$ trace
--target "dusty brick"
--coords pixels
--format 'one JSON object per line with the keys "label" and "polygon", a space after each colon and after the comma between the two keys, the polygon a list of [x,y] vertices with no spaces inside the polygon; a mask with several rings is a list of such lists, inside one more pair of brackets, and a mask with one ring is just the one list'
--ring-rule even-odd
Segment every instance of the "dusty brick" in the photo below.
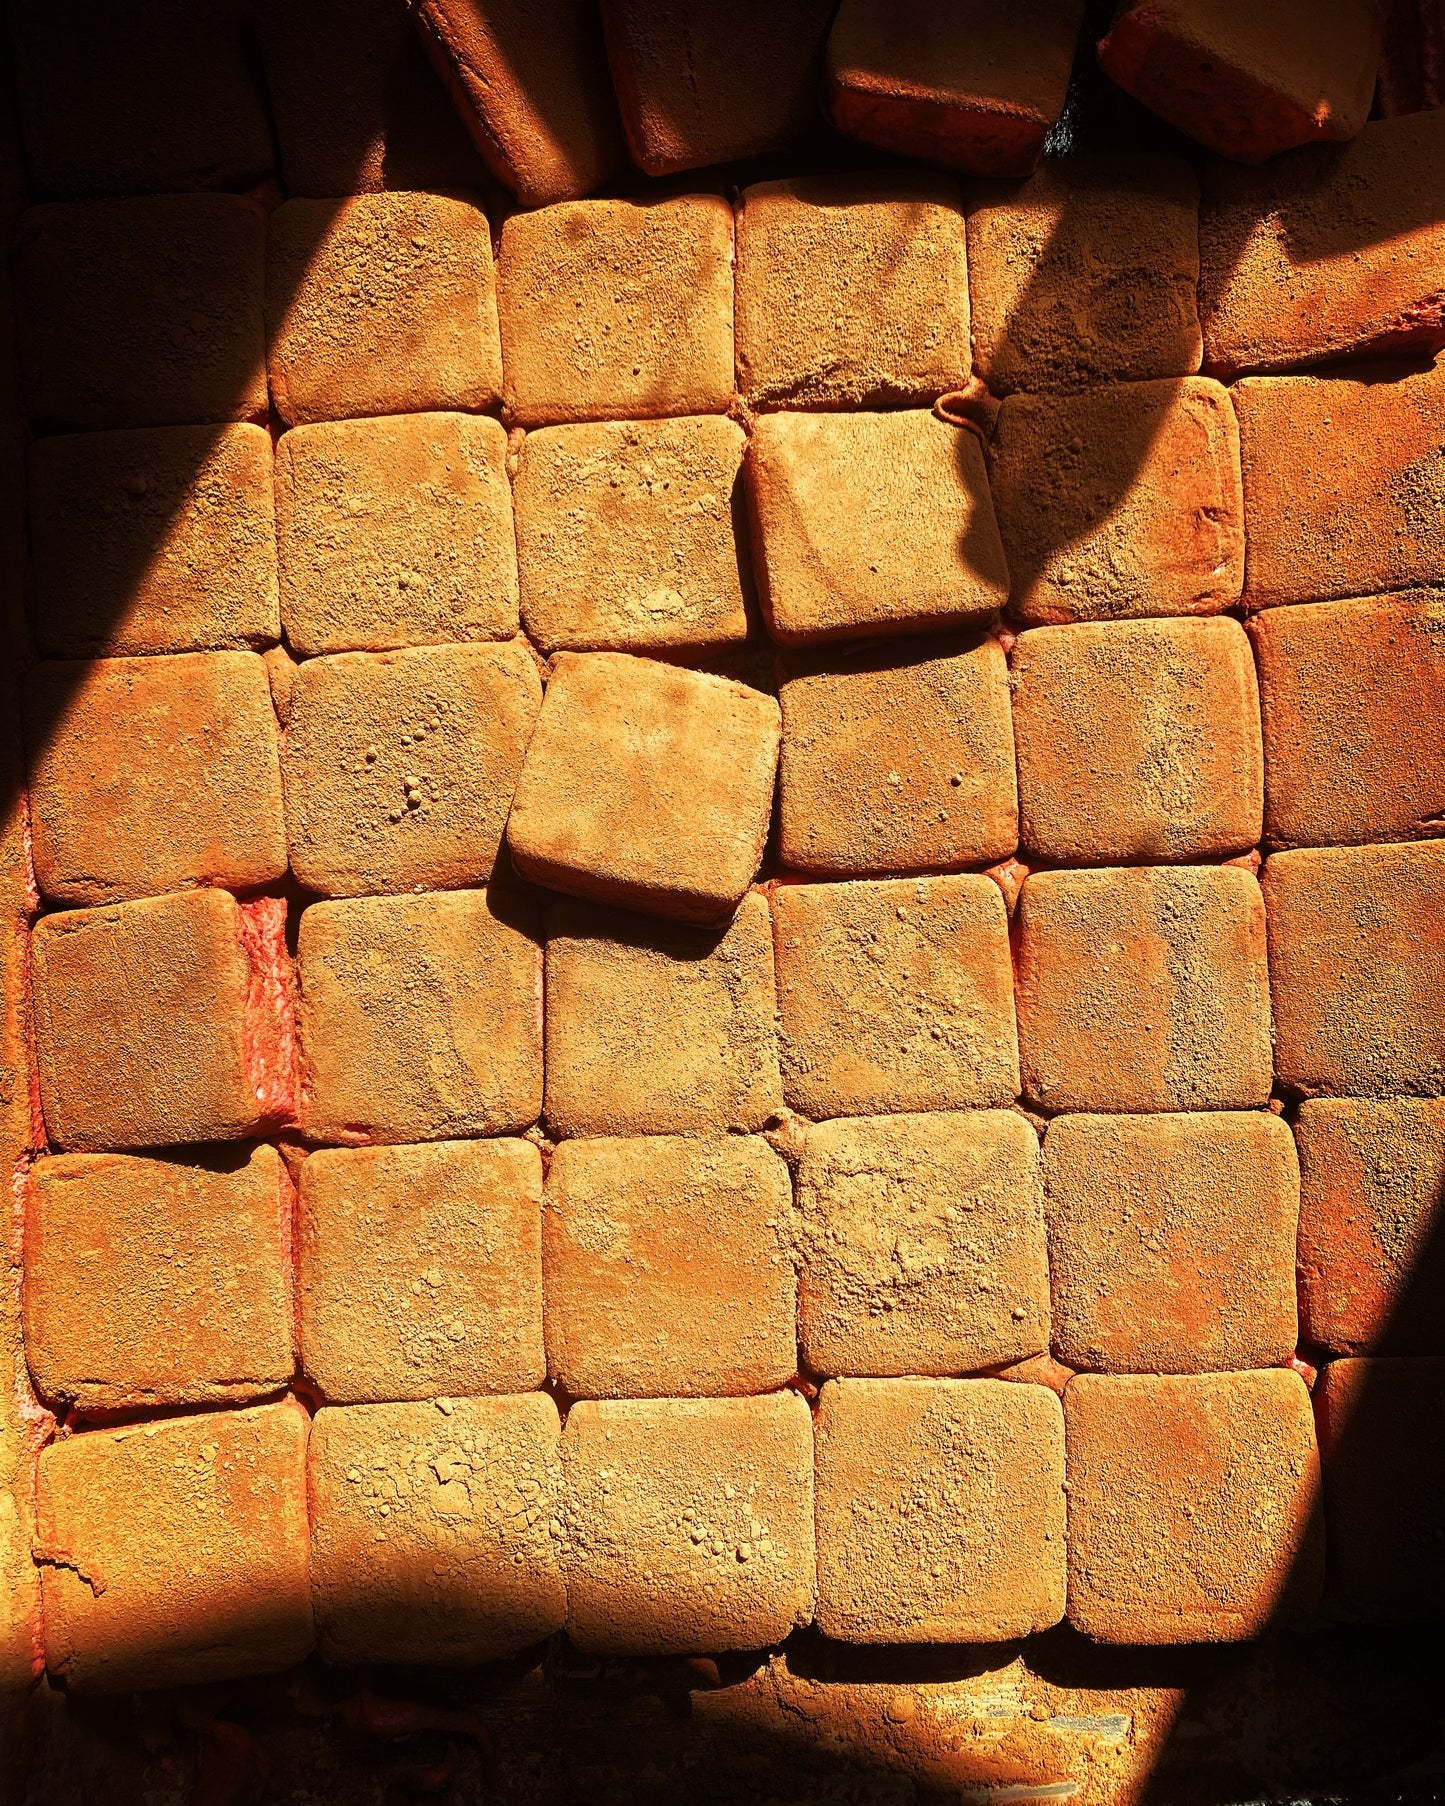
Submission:
{"label": "dusty brick", "polygon": [[563,1569],[568,1591],[568,1636],[578,1648],[599,1653],[663,1654],[766,1647],[812,1619],[815,1584],[812,1427],[807,1404],[794,1392],[758,1398],[584,1402],[571,1407],[563,1433]]}
{"label": "dusty brick", "polygon": [[529,649],[519,641],[498,645],[420,647],[385,653],[345,653],[301,663],[292,683],[283,759],[291,865],[301,883],[324,894],[342,895],[484,884],[493,874],[525,752],[542,705],[541,680]]}
{"label": "dusty brick", "polygon": [[558,1137],[757,1131],[783,1107],[774,1025],[774,968],[767,902],[750,893],[725,931],[670,924],[586,905],[563,903],[548,911],[546,973],[546,1118]]}
{"label": "dusty brick", "polygon": [[816,1491],[819,1627],[825,1635],[852,1643],[977,1643],[1024,1636],[1057,1623],[1064,1615],[1066,1591],[1063,1413],[1047,1389],[994,1380],[904,1379],[829,1381],[822,1389],[817,1427]]}
{"label": "dusty brick", "polygon": [[799,1339],[808,1367],[827,1375],[959,1374],[1008,1363],[1046,1349],[1049,1337],[1049,1289],[1037,1137],[1023,1117],[1007,1110],[844,1119],[809,1128],[796,1181],[800,1246]]}
{"label": "dusty brick", "polygon": [[271,217],[267,248],[266,295],[269,376],[273,401],[286,425],[353,417],[446,410],[479,411],[494,405],[501,391],[501,362],[496,321],[496,288],[487,218],[469,201],[434,194],[390,193],[332,201],[290,200]]}
{"label": "dusty brick", "polygon": [[314,1642],[308,1570],[308,1533],[305,1461],[308,1419],[291,1401],[239,1411],[212,1412],[70,1437],[43,1450],[39,1470],[37,1545],[43,1568],[45,1660],[51,1678],[77,1692],[117,1692],[200,1683],[286,1669],[306,1655]]}
{"label": "dusty brick", "polygon": [[543,1252],[549,1375],[573,1397],[707,1396],[764,1392],[782,1385],[796,1372],[796,1289],[791,1242],[792,1193],[786,1166],[761,1139],[732,1137],[579,1140],[562,1143],[551,1160],[543,1221]]}
{"label": "dusty brick", "polygon": [[558,1504],[560,1419],[551,1398],[537,1392],[524,1396],[363,1405],[320,1410],[312,1429],[307,1463],[312,1502],[311,1579],[320,1649],[329,1661],[471,1665],[514,1654],[561,1629],[566,1617],[566,1595],[550,1525]]}
{"label": "dusty brick", "polygon": [[1159,1644],[1248,1640],[1317,1603],[1323,1579],[1324,1535],[1319,1500],[1319,1462],[1309,1395],[1297,1373],[1276,1369],[1247,1373],[1153,1377],[1079,1376],[1064,1393],[1068,1486],[1068,1621],[1097,1642]]}
{"label": "dusty brick", "polygon": [[780,711],[776,700],[736,681],[621,654],[560,654],[554,659],[540,719],[527,751],[506,831],[518,870],[538,882],[572,894],[710,923],[730,915],[758,870],[768,831],[780,735]]}
{"label": "dusty brick", "polygon": [[301,655],[356,650],[381,650],[412,644],[509,639],[519,627],[517,567],[504,432],[495,420],[458,414],[430,413],[300,426],[283,435],[277,447],[276,504],[281,606],[288,642]]}
{"label": "dusty brick", "polygon": [[308,1158],[300,1169],[297,1248],[298,1306],[303,1370],[329,1404],[350,1404],[527,1391],[545,1379],[542,1316],[541,1217],[542,1157],[529,1142],[508,1140],[434,1142],[420,1146],[321,1150]]}
{"label": "dusty brick", "polygon": [[1236,866],[1037,873],[1024,881],[1018,906],[1015,974],[1022,1078],[1025,1096],[1051,1111],[1145,1112],[1253,1108],[1267,1103],[1271,1089],[1270,996],[1266,966],[1265,908],[1256,879]]}
{"label": "dusty brick", "polygon": [[495,888],[489,891],[458,891],[426,896],[369,898],[314,904],[301,915],[298,949],[304,1128],[315,1141],[404,1143],[516,1132],[538,1119],[542,1094],[541,951],[535,907]]}

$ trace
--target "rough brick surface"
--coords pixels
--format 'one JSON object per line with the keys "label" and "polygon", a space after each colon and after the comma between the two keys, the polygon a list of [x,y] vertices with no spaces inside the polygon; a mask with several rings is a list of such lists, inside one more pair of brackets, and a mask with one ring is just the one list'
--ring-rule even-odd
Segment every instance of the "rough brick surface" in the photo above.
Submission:
{"label": "rough brick surface", "polygon": [[1063,1413],[1057,1399],[1046,1388],[991,1380],[845,1380],[827,1382],[822,1391],[817,1427],[816,1484],[819,1626],[826,1635],[851,1643],[977,1643],[1024,1636],[1057,1623],[1064,1615],[1066,1589]]}
{"label": "rough brick surface", "polygon": [[1079,1376],[1064,1393],[1068,1483],[1069,1621],[1088,1636],[1103,1643],[1227,1642],[1248,1639],[1316,1604],[1323,1579],[1324,1538],[1319,1499],[1319,1462],[1308,1392],[1297,1373],[1278,1369],[1250,1373],[1156,1377]]}
{"label": "rough brick surface", "polygon": [[563,1434],[563,1568],[568,1590],[568,1636],[588,1652],[657,1654],[763,1648],[812,1618],[815,1585],[812,1428],[807,1405],[796,1393],[785,1392],[757,1399],[693,1399],[580,1403],[571,1408]]}

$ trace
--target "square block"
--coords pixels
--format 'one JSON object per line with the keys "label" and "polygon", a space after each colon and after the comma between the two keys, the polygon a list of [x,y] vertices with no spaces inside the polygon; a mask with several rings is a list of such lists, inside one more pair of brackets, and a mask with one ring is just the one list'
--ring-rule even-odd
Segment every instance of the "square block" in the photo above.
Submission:
{"label": "square block", "polygon": [[566,425],[528,433],[521,443],[514,494],[524,622],[532,640],[549,653],[561,648],[632,650],[710,646],[745,640],[748,626],[735,524],[745,435],[734,422],[717,415],[673,420]]}
{"label": "square block", "polygon": [[276,504],[282,614],[289,644],[299,655],[511,638],[519,628],[517,565],[504,431],[494,419],[459,414],[425,413],[295,427],[281,437],[276,451]]}
{"label": "square block", "polygon": [[25,1265],[23,1295],[27,1362],[39,1393],[59,1409],[72,1406],[83,1412],[224,1403],[260,1397],[288,1385],[294,1366],[287,1182],[276,1149],[265,1145],[218,1152],[189,1161],[102,1154],[74,1154],[42,1159],[30,1170],[25,1187]]}
{"label": "square block", "polygon": [[303,1128],[316,1141],[404,1143],[514,1133],[538,1119],[542,1094],[542,960],[537,913],[531,904],[496,889],[419,896],[357,899],[312,905],[302,913],[298,943],[299,1017],[303,1058]]}
{"label": "square block", "polygon": [[543,1341],[541,1242],[542,1156],[531,1143],[510,1140],[433,1142],[419,1146],[320,1150],[300,1168],[297,1246],[297,1292],[303,1370],[331,1405],[526,1391],[542,1384],[546,1371]]}
{"label": "square block", "polygon": [[301,884],[324,894],[352,895],[426,887],[455,888],[484,884],[493,873],[525,753],[543,702],[537,664],[524,642],[420,647],[385,653],[346,653],[303,662],[293,674],[283,761],[291,866]]}
{"label": "square block", "polygon": [[46,898],[73,905],[108,903],[200,884],[243,890],[274,882],[287,870],[277,725],[264,661],[251,652],[224,652],[38,664],[26,675],[24,706],[37,883]]}
{"label": "square block", "polygon": [[36,1558],[42,1565],[45,1664],[52,1681],[76,1692],[120,1692],[204,1683],[288,1668],[308,1654],[314,1641],[308,1559],[305,1410],[290,1400],[238,1411],[215,1411],[69,1437],[41,1451],[38,1473]]}
{"label": "square block", "polygon": [[756,893],[746,896],[729,927],[721,931],[675,925],[573,903],[554,906],[546,915],[546,1117],[553,1134],[560,1137],[756,1131],[783,1108],[775,1032],[774,964],[767,902]]}
{"label": "square block", "polygon": [[1025,1096],[1049,1111],[1154,1112],[1257,1108],[1268,1102],[1272,1083],[1270,1009],[1264,901],[1254,876],[1237,866],[1037,873],[1025,880],[1018,904],[1015,974],[1022,1080]]}
{"label": "square block", "polygon": [[266,217],[259,205],[235,195],[205,194],[59,204],[30,209],[20,220],[14,262],[21,370],[31,420],[40,428],[78,430],[267,419],[263,301]]}
{"label": "square block", "polygon": [[943,175],[921,171],[872,171],[811,176],[754,184],[743,191],[737,219],[737,367],[739,388],[752,408],[861,408],[926,402],[965,383],[970,367],[966,232],[958,184]]}
{"label": "square block", "polygon": [[1445,1019],[1440,1006],[1445,980],[1445,843],[1300,850],[1276,854],[1266,861],[1262,881],[1269,919],[1269,964],[1276,1033],[1276,1064],[1282,1083],[1308,1095],[1324,1093],[1366,1096],[1445,1096]]}
{"label": "square block", "polygon": [[984,1643],[1025,1636],[1060,1622],[1066,1603],[1064,1420],[1060,1402],[1046,1387],[997,1380],[903,1379],[829,1380],[822,1389],[817,1423],[816,1492],[819,1627],[825,1635],[849,1643]]}
{"label": "square block", "polygon": [[1255,1637],[1317,1604],[1324,1578],[1324,1527],[1320,1501],[1320,1466],[1309,1394],[1296,1372],[1279,1368],[1245,1373],[1152,1377],[1082,1375],[1071,1380],[1064,1394],[1068,1487],[1069,1622],[1097,1642],[1147,1644],[1241,1641]]}
{"label": "square block", "polygon": [[734,680],[614,653],[560,654],[553,660],[542,712],[526,756],[506,830],[517,869],[537,882],[573,894],[694,921],[715,922],[731,914],[757,872],[768,833],[780,735],[780,711],[776,700]]}
{"label": "square block", "polygon": [[832,656],[789,660],[781,669],[780,847],[783,864],[793,870],[829,876],[857,876],[988,864],[1013,854],[1018,844],[1016,765],[1006,656],[996,638],[972,636],[856,648]]}
{"label": "square block", "polygon": [[1105,384],[1070,396],[1010,394],[999,411],[989,456],[992,492],[1011,579],[1011,614],[1027,627],[1137,617],[1216,614],[1238,603],[1245,574],[1245,531],[1238,428],[1229,392],[1209,378]]}
{"label": "square block", "polygon": [[1299,1169],[1290,1129],[1270,1112],[1214,1112],[1139,1116],[1063,1116],[1052,1121],[1044,1138],[1043,1167],[1053,1304],[1053,1353],[1068,1367],[1112,1373],[1192,1373],[1283,1366],[1296,1348],[1295,1242],[1300,1203]]}
{"label": "square block", "polygon": [[1046,1349],[1049,1337],[1049,1284],[1037,1136],[1023,1116],[1007,1110],[847,1118],[809,1128],[797,1177],[800,1246],[799,1339],[807,1366],[821,1375],[963,1374],[1016,1361]]}
{"label": "square block", "polygon": [[1055,864],[1169,863],[1234,855],[1253,847],[1261,837],[1264,779],[1258,687],[1248,639],[1238,621],[1177,619],[1036,628],[1020,635],[1010,659],[1020,804],[1020,838],[1025,854]]}
{"label": "square block", "polygon": [[731,208],[717,195],[687,195],[642,203],[617,199],[568,202],[507,218],[501,235],[499,298],[508,418],[527,426],[609,418],[625,420],[723,412],[733,394],[733,222]]}
{"label": "square block", "polygon": [[764,1392],[786,1383],[796,1372],[796,1288],[791,1243],[792,1194],[787,1168],[759,1137],[669,1137],[564,1141],[551,1159],[543,1221],[543,1252],[549,1375],[572,1397],[707,1396]]}
{"label": "square block", "polygon": [[976,435],[937,419],[926,410],[867,414],[771,414],[755,420],[745,462],[754,562],[761,602],[774,639],[794,644],[986,622],[1007,602],[1009,579],[990,496],[981,443]]}
{"label": "square block", "polygon": [[654,1655],[767,1647],[810,1621],[814,1606],[813,1437],[808,1405],[797,1393],[783,1392],[751,1399],[674,1399],[577,1403],[569,1412],[561,1444],[563,1473],[562,1562],[568,1593],[568,1636],[575,1646],[589,1652]]}
{"label": "square block", "polygon": [[1009,1104],[1017,1097],[1019,1079],[1007,913],[1000,888],[986,876],[954,876],[887,881],[778,886],[771,897],[780,1015],[780,1050],[786,1102],[810,1119]]}
{"label": "square block", "polygon": [[543,1393],[509,1397],[441,1399],[425,1403],[366,1404],[320,1410],[312,1428],[307,1465],[312,1504],[311,1579],[320,1649],[330,1662],[469,1665],[513,1655],[559,1630],[566,1618],[566,1596],[551,1530],[558,1502],[560,1425],[556,1405]]}
{"label": "square block", "polygon": [[273,462],[269,434],[261,427],[245,423],[226,426],[173,426],[100,434],[60,435],[37,441],[30,449],[28,475],[32,553],[31,619],[37,646],[48,657],[81,657],[266,647],[280,638],[273,500]]}
{"label": "square block", "polygon": [[1200,369],[1202,339],[1196,303],[1199,269],[1197,180],[1187,163],[1173,156],[1131,155],[1054,158],[1022,185],[972,187],[968,195],[968,244],[975,370],[997,397],[1025,390],[1079,389],[1091,384],[1189,376]]}
{"label": "square block", "polygon": [[272,215],[267,246],[266,297],[269,378],[274,403],[285,424],[441,410],[481,411],[495,404],[501,391],[501,363],[496,321],[496,288],[487,218],[468,201],[429,193],[386,193],[335,201],[291,200]]}

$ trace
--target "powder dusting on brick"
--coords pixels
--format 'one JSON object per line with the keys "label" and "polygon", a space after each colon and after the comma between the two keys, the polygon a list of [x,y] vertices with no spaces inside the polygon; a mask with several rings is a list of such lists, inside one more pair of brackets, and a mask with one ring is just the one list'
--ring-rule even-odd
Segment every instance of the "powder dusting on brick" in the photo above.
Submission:
{"label": "powder dusting on brick", "polygon": [[282,898],[264,897],[239,904],[239,939],[251,967],[243,1009],[243,1054],[248,1080],[267,1120],[279,1126],[296,1122],[299,1103],[299,1069],[292,990],[291,966],[285,943],[286,906]]}

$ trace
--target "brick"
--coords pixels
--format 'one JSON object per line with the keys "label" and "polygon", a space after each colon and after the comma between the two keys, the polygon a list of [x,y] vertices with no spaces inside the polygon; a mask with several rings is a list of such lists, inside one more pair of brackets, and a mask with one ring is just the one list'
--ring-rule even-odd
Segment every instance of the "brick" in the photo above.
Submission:
{"label": "brick", "polygon": [[792,1193],[786,1166],[759,1137],[664,1137],[564,1141],[551,1159],[542,1224],[549,1376],[569,1395],[596,1398],[728,1395],[769,1391],[792,1378],[796,1370],[796,1290],[791,1241]]}
{"label": "brick", "polygon": [[820,875],[857,876],[988,864],[1013,854],[1018,844],[1016,771],[1006,658],[997,639],[976,636],[903,641],[786,662],[780,686],[783,732],[780,762],[781,858],[787,868]]}
{"label": "brick", "polygon": [[354,417],[448,410],[481,411],[495,404],[501,391],[501,361],[496,325],[496,287],[487,217],[472,202],[434,194],[388,194],[333,201],[288,201],[271,218],[267,249],[266,296],[269,377],[274,405],[286,425]]}
{"label": "brick", "polygon": [[428,413],[298,426],[282,436],[277,448],[276,499],[282,614],[289,644],[302,656],[347,651],[385,650],[405,645],[511,639],[519,628],[517,569],[504,431],[495,420],[458,414]]}
{"label": "brick", "polygon": [[1248,640],[1237,620],[1138,620],[1030,629],[1019,637],[1010,659],[1018,762],[1021,843],[1025,853],[1051,863],[1100,865],[1130,862],[1175,862],[1239,854],[1257,844],[1261,831],[1264,779],[1257,680]]}
{"label": "brick", "polygon": [[1445,831],[1445,604],[1436,592],[1422,592],[1271,609],[1251,619],[1249,630],[1259,674],[1265,751],[1264,842],[1273,849],[1324,843],[1401,842]]}
{"label": "brick", "polygon": [[299,1014],[303,1060],[303,1126],[314,1141],[404,1143],[517,1132],[538,1119],[542,1097],[541,951],[535,907],[495,888],[406,897],[369,898],[314,904],[302,913],[298,942]]}
{"label": "brick", "polygon": [[15,276],[22,376],[31,419],[39,428],[79,430],[266,419],[267,407],[262,299],[267,217],[258,204],[233,195],[183,195],[49,205],[31,209],[22,217],[15,245]]}
{"label": "brick", "polygon": [[292,869],[301,883],[323,894],[342,895],[484,884],[492,876],[525,752],[542,704],[540,676],[528,647],[516,640],[505,644],[421,647],[383,653],[346,653],[303,662],[294,674],[283,760]]}
{"label": "brick", "polygon": [[1011,394],[1000,409],[991,448],[990,471],[993,497],[1011,579],[1011,614],[1028,627],[1135,617],[1216,614],[1238,603],[1245,575],[1245,529],[1238,428],[1229,392],[1210,379],[1198,377],[1103,385],[1070,396]]}
{"label": "brick", "polygon": [[812,1619],[815,1585],[812,1427],[807,1404],[792,1391],[759,1398],[582,1402],[571,1407],[563,1433],[563,1568],[568,1590],[568,1639],[588,1652],[659,1654],[763,1648]]}
{"label": "brick", "polygon": [[878,1376],[959,1374],[1005,1364],[1045,1350],[1049,1336],[1049,1289],[1037,1137],[1021,1114],[991,1111],[844,1119],[809,1128],[797,1177],[800,1246],[799,1339],[805,1361],[817,1374]]}
{"label": "brick", "polygon": [[1050,1111],[1145,1112],[1254,1108],[1267,1103],[1271,1089],[1270,996],[1266,966],[1265,913],[1260,887],[1248,872],[1234,866],[1037,873],[1025,880],[1017,907],[1015,977],[1024,1096]]}
{"label": "brick", "polygon": [[986,1643],[1028,1635],[1056,1624],[1064,1616],[1066,1589],[1063,1413],[1047,1389],[995,1380],[904,1379],[830,1381],[822,1388],[817,1427],[818,1626],[828,1636],[850,1643]]}
{"label": "brick", "polygon": [[508,1140],[433,1142],[422,1146],[319,1150],[300,1166],[296,1287],[304,1372],[330,1405],[528,1391],[545,1379],[542,1315],[541,1156],[530,1143]]}
{"label": "brick", "polygon": [[270,439],[264,429],[250,424],[150,428],[124,432],[65,435],[39,440],[30,450],[28,472],[33,559],[31,616],[41,654],[56,657],[138,655],[265,647],[280,639]]}
{"label": "brick", "polygon": [[1275,854],[1266,862],[1262,882],[1269,918],[1269,962],[1276,1034],[1276,1063],[1281,1083],[1307,1095],[1326,1093],[1369,1096],[1445,1096],[1445,1025],[1438,1004],[1445,987],[1445,843],[1300,850]]}
{"label": "brick", "polygon": [[43,1570],[45,1660],[51,1679],[76,1692],[117,1692],[201,1683],[281,1670],[304,1658],[314,1642],[309,1581],[305,1456],[308,1420],[300,1406],[289,1401],[240,1411],[214,1412],[70,1437],[46,1448],[40,1458],[37,1543]]}
{"label": "brick", "polygon": [[572,894],[708,923],[730,915],[758,871],[768,831],[780,734],[780,710],[774,699],[736,681],[621,654],[560,654],[554,659],[543,708],[524,763],[506,833],[518,869],[535,881]]}
{"label": "brick", "polygon": [[852,136],[907,156],[987,175],[1026,175],[1038,162],[1048,130],[1061,115],[1084,9],[1082,0],[1032,0],[1002,11],[983,0],[966,0],[962,6],[942,0],[905,0],[887,6],[880,0],[842,0],[828,43],[825,76],[826,103],[834,125]]}
{"label": "brick", "polygon": [[516,533],[526,631],[543,650],[600,648],[623,651],[705,647],[744,641],[748,633],[741,564],[734,533],[744,436],[738,425],[720,416],[699,416],[675,420],[566,425],[529,433],[522,442],[515,485]]}
{"label": "brick", "polygon": [[46,663],[33,667],[25,683],[24,702],[37,882],[46,898],[73,905],[117,902],[153,893],[210,884],[241,890],[271,883],[286,872],[286,855],[277,728],[264,662],[249,651]]}
{"label": "brick", "polygon": [[733,226],[731,208],[716,195],[686,195],[643,203],[621,200],[569,202],[507,218],[501,238],[499,302],[506,377],[504,398],[509,417],[526,427],[598,419],[637,419],[723,412],[733,393]]}
{"label": "brick", "polygon": [[328,1661],[469,1665],[515,1654],[559,1630],[566,1618],[566,1596],[550,1525],[558,1503],[560,1419],[552,1399],[537,1394],[324,1408],[315,1419],[307,1459],[312,1501],[311,1574],[319,1645]]}
{"label": "brick", "polygon": [[672,924],[575,903],[555,905],[546,918],[546,1117],[557,1137],[756,1131],[783,1107],[775,1035],[774,969],[767,902],[750,893],[725,931]]}
{"label": "brick", "polygon": [[1199,190],[1194,174],[1182,159],[1152,155],[1078,155],[1051,161],[1024,184],[972,186],[968,194],[968,242],[975,370],[996,397],[1022,390],[1078,389],[1097,383],[1191,376],[1200,369],[1202,342],[1197,307]]}
{"label": "brick", "polygon": [[756,575],[769,630],[783,645],[988,622],[1007,600],[1009,581],[978,437],[917,410],[866,414],[771,414],[755,421],[744,463]]}
{"label": "brick", "polygon": [[1273,1369],[1247,1373],[1151,1377],[1079,1376],[1064,1393],[1068,1486],[1069,1622],[1098,1643],[1156,1644],[1245,1641],[1313,1607],[1323,1581],[1324,1539],[1319,1499],[1319,1461],[1308,1393],[1297,1373]]}

